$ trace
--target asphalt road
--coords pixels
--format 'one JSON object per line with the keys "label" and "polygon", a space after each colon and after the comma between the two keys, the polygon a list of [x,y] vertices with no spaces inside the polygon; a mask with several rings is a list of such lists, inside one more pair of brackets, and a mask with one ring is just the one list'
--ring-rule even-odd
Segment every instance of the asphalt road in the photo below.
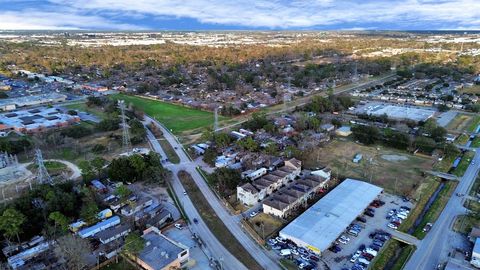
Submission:
{"label": "asphalt road", "polygon": [[[148,116],[144,116],[146,120],[156,123],[158,127],[162,129],[165,139],[174,147],[176,152],[180,159],[180,164],[169,164],[165,166],[174,173],[174,188],[176,193],[183,193],[183,189],[177,177],[178,171],[182,170],[186,171],[190,174],[201,191],[217,215],[239,242],[264,269],[280,269],[275,258],[265,250],[260,247],[253,239],[248,236],[241,226],[239,217],[230,215],[196,169],[196,163],[192,162],[185,152],[183,151],[183,147],[174,136],[162,125]],[[199,218],[200,217],[198,213],[191,202],[187,197],[182,195],[185,199],[189,201],[189,209],[191,207],[190,211],[195,210],[195,217]],[[218,255],[214,257],[223,257],[224,261],[233,262],[229,259],[225,259],[227,255],[224,252],[222,255]],[[159,145],[155,139],[152,143]],[[242,268],[234,268],[238,270]],[[231,257],[233,255],[227,254]]]}
{"label": "asphalt road", "polygon": [[457,193],[464,194],[468,194],[469,191],[477,176],[480,162],[480,155],[478,148],[472,161],[454,192],[441,214],[426,237],[417,245],[417,249],[407,263],[404,269],[414,269],[419,270],[434,269],[439,263],[444,263],[449,253],[454,247],[452,246],[453,240],[457,235],[451,230],[456,216],[458,215],[465,214],[467,210],[463,206],[465,196],[463,197],[456,196]]}
{"label": "asphalt road", "polygon": [[[213,258],[219,261],[223,261],[222,265],[224,269],[229,269],[233,270],[240,269],[247,269],[244,265],[233,256],[217,239],[202,219],[198,212],[189,198],[183,194],[184,189],[177,176],[176,166],[172,166],[175,164],[170,163],[165,166],[172,170],[173,175],[171,183],[173,190],[179,199],[188,217],[192,218],[197,218],[199,222],[196,224],[191,223],[190,227],[191,231],[199,235],[202,240],[205,244],[207,254],[211,258]],[[153,149],[165,159],[166,155],[154,135],[147,129],[147,136]]]}

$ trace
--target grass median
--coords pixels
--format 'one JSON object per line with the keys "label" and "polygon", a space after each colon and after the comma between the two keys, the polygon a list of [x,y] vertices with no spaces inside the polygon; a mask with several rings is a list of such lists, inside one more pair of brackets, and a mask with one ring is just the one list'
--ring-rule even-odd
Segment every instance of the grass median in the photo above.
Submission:
{"label": "grass median", "polygon": [[412,254],[415,250],[415,246],[404,244],[396,240],[392,239],[388,241],[388,242],[380,252],[378,256],[374,260],[371,265],[371,270],[381,270],[385,269],[396,270],[401,270]]}
{"label": "grass median", "polygon": [[460,162],[457,167],[456,167],[452,173],[457,176],[462,177],[465,172],[470,164],[470,163],[473,158],[475,153],[471,151],[467,151],[463,156]]}
{"label": "grass median", "polygon": [[458,182],[449,181],[445,183],[445,187],[440,191],[437,197],[433,202],[429,209],[425,214],[422,220],[415,230],[412,235],[419,239],[423,239],[427,233],[423,231],[423,229],[427,223],[434,223],[443,210],[445,206],[450,198]]}
{"label": "grass median", "polygon": [[175,150],[171,145],[165,138],[163,135],[159,137],[158,141],[168,158],[170,162],[176,164],[180,163],[180,159]]}
{"label": "grass median", "polygon": [[249,269],[262,269],[262,268],[237,240],[217,215],[197,186],[191,176],[191,175],[184,171],[179,171],[178,176],[189,197],[192,201],[195,207],[200,214],[203,221],[204,221],[215,236],[229,252],[233,255]]}

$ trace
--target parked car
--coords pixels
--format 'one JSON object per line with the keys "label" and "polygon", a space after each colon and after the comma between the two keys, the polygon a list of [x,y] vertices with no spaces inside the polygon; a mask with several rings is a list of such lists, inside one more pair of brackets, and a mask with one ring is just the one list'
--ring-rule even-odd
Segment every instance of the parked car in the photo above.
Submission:
{"label": "parked car", "polygon": [[395,230],[398,229],[398,226],[394,224],[390,223],[386,226],[388,226],[390,228]]}
{"label": "parked car", "polygon": [[357,216],[356,220],[361,222],[366,223],[366,218],[362,216],[358,217]]}
{"label": "parked car", "polygon": [[314,261],[318,262],[319,261],[319,257],[315,256],[316,255],[311,255],[309,258]]}
{"label": "parked car", "polygon": [[183,229],[183,227],[180,223],[176,223],[175,225],[174,223],[175,228],[179,229],[179,230]]}
{"label": "parked car", "polygon": [[295,249],[291,249],[291,253],[294,255],[298,256],[299,254],[299,252]]}
{"label": "parked car", "polygon": [[339,242],[343,244],[347,244],[348,242],[342,239],[338,239],[338,243]]}
{"label": "parked car", "polygon": [[367,211],[366,212],[365,210],[364,215],[371,217],[374,217],[374,213]]}
{"label": "parked car", "polygon": [[427,223],[423,229],[423,232],[427,232],[430,231],[431,227],[432,229],[433,224],[431,223]]}
{"label": "parked car", "polygon": [[275,239],[271,238],[272,239],[268,239],[267,243],[270,245],[272,245],[272,246],[277,244],[277,241]]}
{"label": "parked car", "polygon": [[255,217],[258,213],[254,211],[252,212],[251,212],[249,216],[252,218]]}

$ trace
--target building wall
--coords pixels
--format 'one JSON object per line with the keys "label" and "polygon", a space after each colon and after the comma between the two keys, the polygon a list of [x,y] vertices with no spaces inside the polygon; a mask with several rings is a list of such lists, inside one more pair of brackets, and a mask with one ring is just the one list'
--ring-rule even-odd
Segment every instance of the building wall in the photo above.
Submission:
{"label": "building wall", "polygon": [[249,205],[253,205],[258,202],[259,198],[259,193],[257,193],[253,194],[248,191],[245,190],[241,187],[237,187],[237,199],[241,201],[244,204]]}

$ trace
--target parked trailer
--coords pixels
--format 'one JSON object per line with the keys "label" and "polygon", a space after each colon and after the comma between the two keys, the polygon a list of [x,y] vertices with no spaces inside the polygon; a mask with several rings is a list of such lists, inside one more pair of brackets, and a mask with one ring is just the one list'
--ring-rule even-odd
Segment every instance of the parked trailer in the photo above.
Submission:
{"label": "parked trailer", "polygon": [[120,224],[120,219],[118,216],[114,216],[110,218],[96,224],[90,227],[88,227],[80,231],[79,231],[78,235],[82,238],[86,238],[94,235],[106,229],[117,225]]}

